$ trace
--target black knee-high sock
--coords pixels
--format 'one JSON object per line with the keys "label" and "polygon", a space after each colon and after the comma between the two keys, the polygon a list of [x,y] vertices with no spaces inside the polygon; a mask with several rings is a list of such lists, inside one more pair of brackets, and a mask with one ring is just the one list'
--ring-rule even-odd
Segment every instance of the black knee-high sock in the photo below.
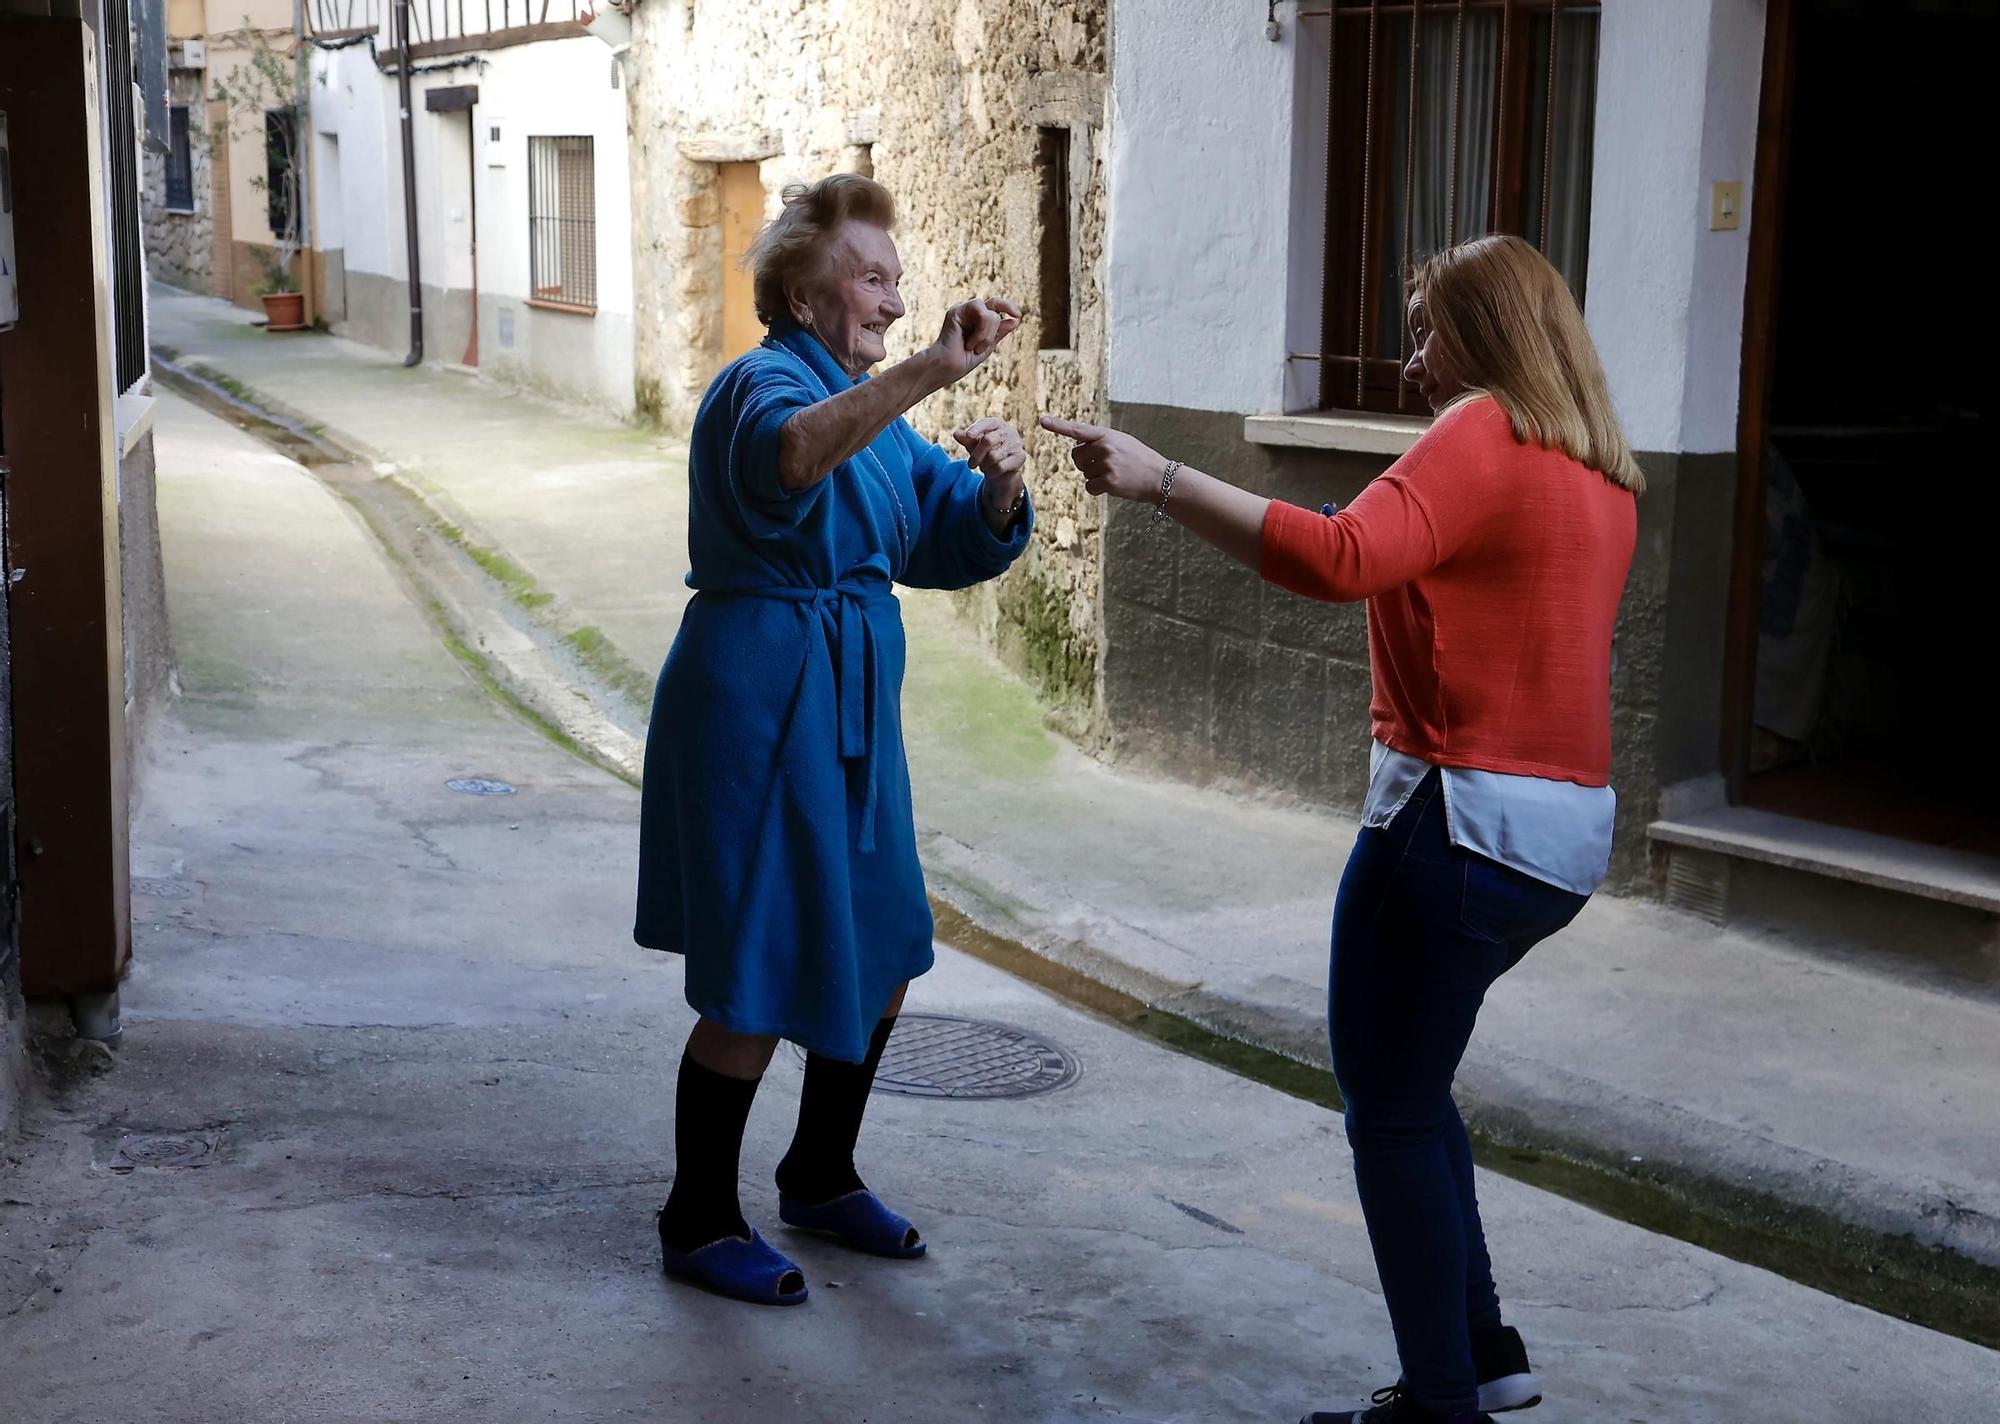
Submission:
{"label": "black knee-high sock", "polygon": [[887,1016],[878,1022],[865,1060],[856,1065],[813,1053],[807,1056],[798,1123],[791,1146],[777,1170],[776,1181],[782,1193],[813,1205],[862,1189],[864,1185],[855,1168],[853,1155],[868,1098],[886,1045],[897,1019]]}
{"label": "black knee-high sock", "polygon": [[659,1217],[662,1240],[677,1251],[691,1251],[727,1236],[749,1237],[750,1231],[741,1214],[738,1193],[740,1154],[747,1118],[760,1081],[734,1078],[705,1067],[685,1053],[679,1071],[676,1102],[676,1171],[669,1198]]}

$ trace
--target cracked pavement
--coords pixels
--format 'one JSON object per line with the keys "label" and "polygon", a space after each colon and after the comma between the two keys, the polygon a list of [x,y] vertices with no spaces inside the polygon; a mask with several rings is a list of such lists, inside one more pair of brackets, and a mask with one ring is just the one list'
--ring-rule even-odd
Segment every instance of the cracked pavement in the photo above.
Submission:
{"label": "cracked pavement", "polygon": [[[673,1074],[688,1025],[678,962],[629,941],[637,795],[497,708],[443,649],[345,503],[229,425],[163,395],[157,420],[162,519],[184,695],[144,765],[134,875],[192,891],[135,896],[136,959],[114,1068],[55,1080],[0,1181],[0,1420],[32,1424],[104,1420],[753,1421],[1291,1420],[1393,1380],[1393,1354],[1335,1114],[1158,1047],[946,948],[909,1010],[1001,1020],[1066,1045],[1084,1064],[1077,1084],[1044,1097],[978,1103],[877,1095],[861,1154],[870,1183],[924,1226],[933,1254],[915,1265],[871,1261],[777,1229],[771,1176],[798,1103],[797,1059],[777,1054],[744,1150],[746,1213],[805,1268],[814,1300],[786,1313],[734,1305],[661,1280],[650,1219],[670,1177]],[[2000,1385],[1994,1352],[1897,1322],[1500,1178],[1481,1182],[1503,1293],[1550,1391],[1535,1422],[1982,1418]],[[195,1166],[107,1165],[123,1134],[213,1134]],[[462,775],[501,778],[515,796],[459,796],[443,783]]]}

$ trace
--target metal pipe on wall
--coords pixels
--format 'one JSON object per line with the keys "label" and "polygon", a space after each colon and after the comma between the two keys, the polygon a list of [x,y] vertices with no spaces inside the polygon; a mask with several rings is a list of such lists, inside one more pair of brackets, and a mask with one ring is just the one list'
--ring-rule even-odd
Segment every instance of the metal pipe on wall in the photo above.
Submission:
{"label": "metal pipe on wall", "polygon": [[417,203],[414,149],[414,127],[411,92],[411,60],[409,42],[409,0],[396,0],[396,31],[404,186],[404,198],[410,313],[410,347],[403,363],[407,368],[419,364],[423,357],[422,302],[417,221]]}

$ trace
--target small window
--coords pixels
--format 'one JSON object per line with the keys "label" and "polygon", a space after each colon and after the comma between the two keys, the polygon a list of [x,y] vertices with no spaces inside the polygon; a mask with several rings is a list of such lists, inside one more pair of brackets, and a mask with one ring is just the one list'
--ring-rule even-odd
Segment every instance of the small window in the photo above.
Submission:
{"label": "small window", "polygon": [[1042,127],[1037,130],[1036,166],[1039,183],[1039,282],[1037,309],[1041,325],[1040,347],[1045,350],[1063,350],[1072,348],[1072,283],[1069,158],[1071,134],[1066,127]]}
{"label": "small window", "polygon": [[1327,49],[1329,131],[1319,388],[1324,407],[1381,411],[1418,410],[1421,403],[1400,379],[1408,341],[1402,306],[1403,283],[1411,266],[1441,249],[1490,232],[1517,233],[1536,245],[1565,276],[1581,304],[1586,288],[1600,6],[1564,0],[1510,0],[1507,4],[1388,6],[1377,0],[1333,0]]}
{"label": "small window", "polygon": [[266,114],[266,179],[269,225],[273,234],[281,238],[296,236],[292,231],[295,194],[293,184],[293,142],[296,132],[294,115],[285,110],[268,110]]}
{"label": "small window", "polygon": [[189,107],[175,104],[169,110],[169,147],[165,168],[165,204],[170,211],[192,212],[194,207],[190,133],[189,128]]}
{"label": "small window", "polygon": [[537,303],[593,313],[596,305],[594,165],[594,139],[588,136],[537,136],[529,139],[529,190],[531,299]]}

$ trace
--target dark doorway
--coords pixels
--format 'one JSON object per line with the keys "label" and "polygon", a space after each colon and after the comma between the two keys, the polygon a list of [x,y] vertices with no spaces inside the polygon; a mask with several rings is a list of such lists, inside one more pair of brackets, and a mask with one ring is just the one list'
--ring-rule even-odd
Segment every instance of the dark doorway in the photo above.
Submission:
{"label": "dark doorway", "polygon": [[1762,809],[2000,856],[2000,764],[1981,745],[1995,719],[1988,703],[2000,489],[1994,477],[1995,381],[1993,286],[1980,258],[1988,184],[1976,137],[1991,125],[1987,58],[2000,38],[2000,0],[1796,0],[1772,5],[1772,43],[1790,46],[1766,68],[1786,111],[1765,105],[1757,221],[1780,217],[1753,256],[1746,336],[1744,472],[1764,493],[1739,508],[1739,549],[1762,543],[1761,570],[1749,564],[1739,585],[1730,777],[1739,800]]}

